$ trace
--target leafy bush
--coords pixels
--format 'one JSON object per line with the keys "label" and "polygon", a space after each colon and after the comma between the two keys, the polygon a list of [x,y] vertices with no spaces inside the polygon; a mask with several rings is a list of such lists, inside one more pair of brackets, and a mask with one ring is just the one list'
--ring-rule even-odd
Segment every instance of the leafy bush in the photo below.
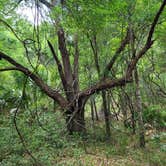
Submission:
{"label": "leafy bush", "polygon": [[145,123],[149,123],[155,127],[160,127],[162,128],[166,126],[166,114],[165,109],[160,108],[160,106],[156,105],[149,107],[144,110],[143,114],[143,118]]}

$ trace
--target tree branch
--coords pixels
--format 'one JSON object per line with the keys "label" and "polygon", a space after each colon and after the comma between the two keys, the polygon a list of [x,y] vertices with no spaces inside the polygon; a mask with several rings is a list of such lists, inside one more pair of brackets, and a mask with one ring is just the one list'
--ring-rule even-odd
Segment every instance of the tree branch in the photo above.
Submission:
{"label": "tree branch", "polygon": [[17,34],[13,28],[5,21],[1,19],[0,18],[0,22],[2,22],[8,29],[9,27],[9,29],[20,42],[23,43],[23,42],[19,36]]}
{"label": "tree branch", "polygon": [[59,60],[57,55],[56,54],[54,49],[52,45],[48,40],[47,43],[48,41],[48,45],[51,51],[55,61],[58,67],[58,71],[63,85],[64,89],[67,90],[66,83],[67,85],[66,81],[63,71],[63,69],[60,61]]}
{"label": "tree branch", "polygon": [[[9,68],[12,70],[16,70],[20,71],[25,74],[25,75],[29,77],[37,84],[40,89],[50,97],[56,101],[57,101],[57,102],[61,107],[65,107],[67,105],[67,101],[65,99],[61,94],[56,91],[52,89],[46,84],[44,82],[41,78],[32,72],[28,69],[17,62],[13,59],[7,55],[1,52],[0,53],[0,58],[5,60],[9,62],[11,64],[15,66],[15,68]],[[1,69],[1,71],[4,70],[6,69]]]}
{"label": "tree branch", "polygon": [[73,82],[72,70],[69,57],[69,54],[66,47],[65,36],[64,32],[62,28],[61,27],[58,31],[58,39],[59,49],[61,53],[63,65],[65,78],[68,84],[69,85],[71,86]]}
{"label": "tree branch", "polygon": [[88,35],[89,38],[91,47],[94,55],[95,64],[99,77],[100,75],[100,71],[99,58],[98,54],[97,41],[96,36],[95,34],[91,40],[89,36]]}
{"label": "tree branch", "polygon": [[132,82],[132,80],[127,80],[125,77],[121,77],[123,78],[113,80],[108,78],[100,81],[101,82],[95,83],[97,84],[93,86],[84,90],[85,91],[80,92],[79,96],[80,98],[84,97],[82,98],[86,97],[84,98],[88,97],[93,94],[99,91],[108,89],[120,86],[124,86],[127,83]]}
{"label": "tree branch", "polygon": [[16,67],[8,67],[0,69],[0,72],[11,71],[16,70],[20,70]]}
{"label": "tree branch", "polygon": [[150,49],[154,42],[154,40],[152,40],[156,25],[157,25],[159,18],[163,11],[166,4],[166,0],[163,0],[163,2],[160,7],[154,19],[150,28],[146,42],[143,48],[139,51],[135,57],[132,57],[132,59],[129,64],[127,69],[126,76],[127,78],[131,77],[132,73],[132,72],[134,69],[137,63],[142,56]]}
{"label": "tree branch", "polygon": [[73,69],[74,67],[73,72],[74,88],[75,92],[78,92],[79,90],[79,76],[78,72],[79,68],[79,56],[78,41],[78,36],[76,33],[74,40],[75,53],[74,56],[74,66]]}
{"label": "tree branch", "polygon": [[[105,79],[102,80],[97,83],[93,86],[82,91],[79,95],[80,98],[87,98],[91,95],[99,91],[111,88],[120,86],[124,86],[127,83],[132,82],[131,77],[132,72],[134,69],[138,61],[148,50],[152,45],[154,41],[152,39],[154,31],[160,16],[162,12],[163,11],[166,4],[166,0],[164,0],[160,7],[160,8],[155,17],[148,34],[147,40],[144,47],[138,52],[136,56],[133,57],[128,66],[128,68],[125,76],[121,78],[114,80],[110,80],[109,78]],[[119,50],[121,50],[120,48]],[[110,64],[112,64],[111,62]]]}
{"label": "tree branch", "polygon": [[126,45],[129,43],[129,38],[130,40],[129,35],[129,31],[128,29],[125,37],[121,42],[120,46],[116,51],[109,63],[107,65],[105,69],[104,70],[104,77],[106,77],[106,76],[109,70],[110,71],[111,70],[120,53],[124,50]]}

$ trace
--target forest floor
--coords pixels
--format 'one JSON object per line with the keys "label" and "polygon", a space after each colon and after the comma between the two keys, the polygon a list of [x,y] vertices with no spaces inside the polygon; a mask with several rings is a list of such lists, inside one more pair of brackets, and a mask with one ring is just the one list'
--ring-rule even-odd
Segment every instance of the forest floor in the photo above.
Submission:
{"label": "forest floor", "polygon": [[131,134],[131,129],[124,129],[120,121],[112,124],[110,141],[106,140],[104,132],[104,124],[102,121],[96,122],[94,126],[90,123],[88,123],[87,128],[89,129],[86,138],[83,138],[78,135],[69,136],[63,133],[64,127],[64,121],[58,121],[60,118],[54,113],[47,113],[44,115],[45,119],[42,119],[42,114],[39,120],[43,120],[41,125],[27,113],[22,113],[17,118],[17,124],[20,132],[24,139],[25,147],[23,145],[15,129],[12,115],[0,115],[0,166],[31,166],[35,165],[34,161],[27,153],[27,148],[31,153],[42,166],[165,166],[166,164],[165,156],[166,152],[166,132],[162,131],[151,130],[146,133],[146,148],[144,149],[139,148],[138,140],[138,136]]}
{"label": "forest floor", "polygon": [[[85,166],[165,166],[165,156],[163,152],[163,154],[159,151],[153,151],[149,152],[146,148],[145,150],[138,149],[136,150],[132,149],[128,152],[123,153],[125,154],[121,154],[117,152],[117,154],[108,154],[110,155],[103,153],[103,155],[101,150],[100,149],[98,153],[90,153],[92,154],[86,153],[75,158],[76,157],[67,157],[61,158],[61,159],[58,163],[58,165],[73,165],[78,166],[76,165]],[[105,151],[104,149],[103,147],[103,151]]]}
{"label": "forest floor", "polygon": [[[166,133],[162,131],[157,134],[151,131],[147,132],[146,139],[146,147],[145,149],[139,148],[139,143],[137,136],[132,134],[120,133],[116,131],[112,132],[113,137],[110,141],[104,142],[97,140],[96,139],[93,143],[87,142],[81,143],[85,145],[78,144],[84,149],[84,152],[79,155],[74,155],[70,157],[70,155],[64,153],[67,153],[67,149],[63,152],[64,157],[60,158],[58,165],[83,166],[164,166],[166,165],[166,161],[165,157],[166,153]],[[74,148],[73,151],[75,151]],[[70,151],[71,153],[71,148]]]}

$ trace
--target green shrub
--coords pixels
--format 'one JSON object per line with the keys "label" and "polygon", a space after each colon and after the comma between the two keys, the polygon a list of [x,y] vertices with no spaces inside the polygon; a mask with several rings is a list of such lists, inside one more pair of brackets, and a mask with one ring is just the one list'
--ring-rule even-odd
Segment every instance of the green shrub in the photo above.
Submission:
{"label": "green shrub", "polygon": [[149,107],[144,110],[143,114],[143,118],[145,123],[149,123],[155,127],[161,127],[161,128],[166,126],[166,113],[165,109],[160,108],[160,106],[156,105]]}

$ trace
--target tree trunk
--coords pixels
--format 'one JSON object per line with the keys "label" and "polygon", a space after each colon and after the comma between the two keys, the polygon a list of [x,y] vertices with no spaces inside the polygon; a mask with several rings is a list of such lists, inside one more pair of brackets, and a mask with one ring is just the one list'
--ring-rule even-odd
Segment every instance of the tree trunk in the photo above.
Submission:
{"label": "tree trunk", "polygon": [[104,90],[102,93],[103,104],[104,114],[105,121],[106,131],[106,135],[108,139],[109,139],[111,135],[110,124],[110,112],[108,110],[107,106],[106,93]]}
{"label": "tree trunk", "polygon": [[94,110],[93,99],[90,99],[91,111],[91,116],[93,124],[94,124]]}
{"label": "tree trunk", "polygon": [[83,135],[86,131],[85,125],[84,112],[84,104],[83,106],[82,102],[78,102],[78,106],[76,103],[75,106],[69,108],[66,112],[66,119],[67,129],[70,135],[71,134],[72,134],[76,132],[79,133],[83,133]]}
{"label": "tree trunk", "polygon": [[136,89],[136,104],[138,116],[138,120],[139,134],[140,147],[144,148],[145,146],[145,141],[144,130],[144,126],[142,112],[143,108],[142,110],[141,95],[140,90],[139,79],[138,75],[137,68],[135,68],[135,74],[134,72],[135,77]]}
{"label": "tree trunk", "polygon": [[132,133],[135,134],[136,133],[135,130],[136,125],[135,122],[135,113],[133,109],[131,109],[131,119],[132,129]]}
{"label": "tree trunk", "polygon": [[130,110],[131,116],[131,121],[132,133],[135,134],[136,123],[135,122],[135,112],[134,107],[132,103],[132,99],[129,97],[133,95],[131,94],[129,94],[129,95],[125,92],[126,97],[128,106]]}
{"label": "tree trunk", "polygon": [[96,104],[95,99],[93,99],[94,109],[96,117],[96,120],[99,121],[99,116],[98,116]]}
{"label": "tree trunk", "polygon": [[123,123],[125,128],[127,128],[127,105],[125,104],[127,104],[125,96],[122,92],[120,95],[120,104],[123,117]]}
{"label": "tree trunk", "polygon": [[111,110],[110,106],[111,102],[110,93],[108,90],[107,95],[107,107],[109,114],[110,117]]}

